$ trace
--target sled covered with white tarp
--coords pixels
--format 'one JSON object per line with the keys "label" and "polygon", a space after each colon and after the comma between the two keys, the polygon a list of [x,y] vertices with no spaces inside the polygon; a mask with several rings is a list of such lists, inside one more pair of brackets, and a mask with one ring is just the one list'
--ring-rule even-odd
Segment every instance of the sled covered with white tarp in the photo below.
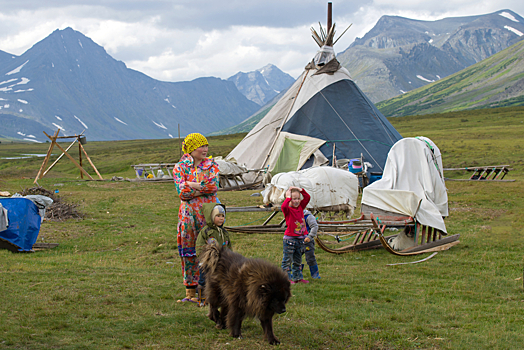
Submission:
{"label": "sled covered with white tarp", "polygon": [[406,138],[399,141],[390,149],[382,178],[363,189],[361,205],[361,217],[338,224],[345,227],[345,232],[341,232],[332,239],[324,240],[325,236],[319,236],[318,243],[321,248],[331,253],[339,254],[351,251],[383,247],[393,254],[402,255],[411,255],[447,249],[458,242],[459,235],[448,235],[443,217],[448,216],[448,200],[444,181],[441,155],[437,146],[428,138],[420,137],[416,138]]}
{"label": "sled covered with white tarp", "polygon": [[[375,224],[381,227],[375,230],[385,248],[394,253],[401,255],[409,255],[437,247],[458,244],[459,234],[448,236],[444,218],[448,216],[448,200],[443,173],[442,160],[440,150],[430,139],[423,137],[403,139],[394,144],[388,155],[382,179],[366,187],[363,191],[361,209],[363,213],[372,213],[376,216]],[[413,223],[409,225],[395,238],[385,239],[383,233],[387,225],[380,225],[380,213],[388,213],[412,218]]]}

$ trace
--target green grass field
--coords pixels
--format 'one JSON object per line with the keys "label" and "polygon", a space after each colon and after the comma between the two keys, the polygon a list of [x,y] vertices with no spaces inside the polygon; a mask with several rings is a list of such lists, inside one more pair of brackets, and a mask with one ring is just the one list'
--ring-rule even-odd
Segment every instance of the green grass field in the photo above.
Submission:
{"label": "green grass field", "polygon": [[[387,264],[415,261],[428,256],[399,257],[380,250],[335,255],[316,250],[322,278],[305,285],[293,286],[287,313],[275,317],[275,333],[282,343],[280,349],[520,349],[524,343],[524,293],[523,285],[524,207],[524,148],[524,110],[510,108],[392,119],[392,123],[403,136],[428,136],[442,149],[444,167],[508,164],[514,169],[505,177],[516,182],[447,182],[450,212],[446,222],[449,234],[461,234],[460,244],[423,263],[393,266]],[[44,188],[58,191],[63,200],[79,204],[85,219],[42,223],[39,241],[60,243],[58,247],[29,254],[16,254],[0,249],[0,349],[269,349],[257,320],[245,320],[242,340],[230,338],[226,330],[217,330],[206,316],[207,310],[176,302],[184,293],[176,244],[176,229],[179,200],[173,184],[102,181],[80,181],[79,171],[65,158],[39,184]],[[112,142],[91,142],[87,141],[86,150],[105,179],[115,176],[135,177],[131,164],[154,162],[175,162],[179,156],[178,140],[143,140]],[[31,186],[43,159],[35,157],[15,160],[0,159],[0,191],[16,192]],[[262,257],[278,265],[282,257],[282,236],[270,234],[233,234],[233,249],[249,257]],[[0,158],[31,154],[46,154],[48,144],[20,144],[3,141],[0,145]],[[253,191],[219,192],[220,200],[228,206],[261,205],[261,197],[250,197]],[[243,134],[209,138],[211,155],[225,155],[242,139]],[[227,225],[240,225],[262,219],[266,214],[229,213]],[[468,174],[456,172],[445,176],[464,179]]]}

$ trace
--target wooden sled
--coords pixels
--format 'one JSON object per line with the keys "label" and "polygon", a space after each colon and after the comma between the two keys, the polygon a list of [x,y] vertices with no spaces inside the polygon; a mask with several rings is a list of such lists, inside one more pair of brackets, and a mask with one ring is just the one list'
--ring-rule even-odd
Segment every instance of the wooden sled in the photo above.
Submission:
{"label": "wooden sled", "polygon": [[[336,223],[319,222],[319,232],[315,241],[319,247],[327,252],[334,254],[343,254],[343,253],[382,248],[378,232],[375,228],[370,214],[362,213],[359,218]],[[409,225],[414,225],[414,220],[410,217],[398,215],[389,215],[382,218],[389,228],[400,228]],[[340,233],[336,235],[329,233],[324,229],[327,227],[338,227]],[[391,234],[388,239],[396,236],[398,234]],[[348,241],[349,244],[344,244],[344,241]]]}
{"label": "wooden sled", "polygon": [[449,236],[445,233],[435,228],[415,222],[415,229],[418,234],[415,234],[414,241],[414,245],[400,251],[393,249],[388,242],[392,237],[385,237],[384,232],[387,227],[387,223],[382,221],[379,217],[371,213],[370,216],[373,226],[373,231],[378,237],[383,247],[389,252],[395,255],[404,256],[416,255],[430,252],[434,252],[446,250],[459,243],[459,234]]}
{"label": "wooden sled", "polygon": [[[316,242],[320,248],[330,253],[339,254],[370,249],[384,248],[389,252],[395,255],[403,256],[416,255],[431,252],[446,250],[459,243],[459,234],[449,236],[445,233],[439,230],[419,223],[411,217],[404,216],[391,212],[385,211],[361,204],[361,217],[355,220],[347,221],[347,232],[351,232],[353,223],[368,224],[369,222],[370,227],[356,233],[354,238],[349,245],[340,246],[340,241],[336,235],[338,245],[321,239],[317,236]],[[399,234],[384,235],[387,228],[404,228],[412,227],[417,233],[414,238],[414,245],[401,251],[393,250],[388,241]],[[326,237],[325,231],[321,236]]]}

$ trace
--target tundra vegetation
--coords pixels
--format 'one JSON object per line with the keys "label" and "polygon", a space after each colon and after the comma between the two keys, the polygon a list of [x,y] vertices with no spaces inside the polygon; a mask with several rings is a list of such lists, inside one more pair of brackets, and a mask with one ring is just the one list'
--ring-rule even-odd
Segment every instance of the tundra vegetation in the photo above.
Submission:
{"label": "tundra vegetation", "polygon": [[[524,342],[524,292],[523,288],[524,204],[524,108],[500,108],[390,119],[403,137],[424,136],[431,138],[442,150],[444,167],[509,164],[513,169],[506,177],[516,182],[469,182],[447,181],[450,215],[446,220],[448,233],[461,235],[460,244],[422,263],[392,266],[386,264],[415,261],[427,256],[400,257],[389,254],[383,249],[335,255],[318,250],[317,257],[322,278],[305,285],[294,285],[286,313],[274,317],[274,327],[284,349],[518,349]],[[56,248],[21,255],[0,249],[0,349],[183,349],[272,349],[265,341],[257,320],[243,322],[243,339],[232,339],[226,330],[218,330],[206,316],[208,310],[176,302],[184,293],[176,244],[177,213],[179,201],[173,184],[114,181],[80,181],[79,171],[65,157],[48,175],[39,181],[39,185],[58,194],[62,200],[77,204],[84,215],[82,220],[46,221],[42,224],[38,241],[60,243]],[[135,178],[131,164],[177,161],[179,155],[179,140],[143,140],[108,142],[91,142],[88,135],[87,151],[105,180],[116,176]],[[31,187],[43,158],[0,159],[0,191],[16,192]],[[233,248],[247,257],[262,257],[279,266],[282,256],[282,238],[280,234],[232,234]],[[45,154],[49,144],[12,143],[2,139],[0,158],[32,154]],[[261,205],[261,197],[250,196],[256,191],[219,192],[219,199],[227,206]],[[236,135],[210,137],[210,155],[226,155],[245,135]],[[226,225],[260,223],[266,213],[229,213]],[[445,172],[446,177],[466,178],[468,173]]]}

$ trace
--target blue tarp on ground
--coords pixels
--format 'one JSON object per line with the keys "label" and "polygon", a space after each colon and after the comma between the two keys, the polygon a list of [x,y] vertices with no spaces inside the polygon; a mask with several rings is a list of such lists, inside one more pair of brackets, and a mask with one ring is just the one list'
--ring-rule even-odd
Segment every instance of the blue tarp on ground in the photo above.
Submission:
{"label": "blue tarp on ground", "polygon": [[15,251],[32,251],[32,248],[37,239],[40,227],[41,221],[38,208],[31,200],[24,198],[1,198],[0,203],[8,211],[9,227],[5,230],[0,232],[0,247]]}

